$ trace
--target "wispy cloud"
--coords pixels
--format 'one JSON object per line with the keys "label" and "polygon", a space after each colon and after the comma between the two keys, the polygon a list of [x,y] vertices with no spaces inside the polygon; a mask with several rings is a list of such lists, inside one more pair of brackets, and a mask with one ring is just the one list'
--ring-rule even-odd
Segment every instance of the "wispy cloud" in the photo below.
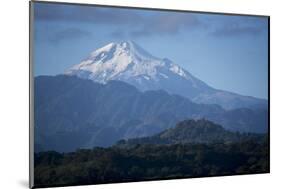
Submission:
{"label": "wispy cloud", "polygon": [[151,35],[173,35],[178,33],[182,30],[191,30],[199,27],[203,27],[204,24],[193,14],[177,13],[173,13],[169,12],[164,14],[162,13],[147,19],[147,20],[140,29],[131,32],[130,34],[139,37]]}
{"label": "wispy cloud", "polygon": [[[35,19],[38,21],[72,23],[81,23],[108,26],[113,26],[114,30],[110,33],[110,36],[118,39],[134,37],[143,37],[161,35],[175,35],[181,32],[188,32],[195,29],[200,29],[206,33],[207,35],[210,34],[216,37],[231,37],[249,35],[257,35],[265,29],[264,24],[267,21],[263,18],[236,16],[213,15],[190,13],[177,12],[157,11],[148,11],[133,9],[102,7],[69,5],[57,4],[35,3]],[[67,31],[65,37],[61,34],[56,34],[59,36],[54,38],[54,40],[62,39],[72,35],[76,37],[87,35],[87,32],[77,31]]]}
{"label": "wispy cloud", "polygon": [[[35,19],[39,21],[56,22],[75,22],[91,24],[113,25],[118,27],[118,30],[112,32],[111,35],[116,38],[121,38],[126,36],[137,37],[141,37],[153,35],[172,35],[176,34],[183,29],[191,30],[197,27],[202,26],[202,24],[195,14],[189,13],[189,14],[177,12],[149,11],[138,10],[128,9],[117,9],[101,7],[81,6],[63,5],[41,4],[37,4],[38,7],[35,10]],[[123,27],[121,27],[125,25],[130,26],[130,30],[125,31]]]}
{"label": "wispy cloud", "polygon": [[262,28],[250,26],[241,26],[238,24],[232,24],[234,25],[229,25],[219,28],[212,32],[213,35],[219,37],[229,37],[245,35],[254,35],[258,34],[262,32]]}
{"label": "wispy cloud", "polygon": [[90,32],[76,28],[69,28],[62,30],[55,33],[51,36],[50,37],[49,41],[55,44],[58,44],[65,41],[74,40],[85,38],[91,37],[93,35]]}
{"label": "wispy cloud", "polygon": [[248,18],[244,17],[242,21],[241,17],[239,18],[232,19],[230,18],[226,21],[222,21],[218,24],[216,24],[216,28],[210,34],[216,37],[226,37],[245,36],[249,36],[257,35],[266,30],[267,30],[267,27],[265,27],[266,23],[267,23],[266,18]]}
{"label": "wispy cloud", "polygon": [[110,24],[108,23],[115,24],[134,24],[136,20],[140,20],[142,18],[132,10],[120,9],[115,9],[102,7],[82,6],[76,5],[50,4],[46,4],[42,3],[38,4],[35,3],[36,8],[35,9],[35,19],[41,21],[51,21],[76,22],[85,23],[106,24]]}

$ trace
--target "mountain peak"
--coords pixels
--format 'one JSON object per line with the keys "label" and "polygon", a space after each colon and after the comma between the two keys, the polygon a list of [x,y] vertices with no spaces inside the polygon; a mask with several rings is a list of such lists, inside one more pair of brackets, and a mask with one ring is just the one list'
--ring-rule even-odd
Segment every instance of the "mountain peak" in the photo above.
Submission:
{"label": "mountain peak", "polygon": [[117,43],[112,42],[96,50],[91,53],[89,59],[93,59],[95,60],[104,58],[106,56],[112,57],[113,55],[117,56],[121,55],[125,55],[140,59],[144,60],[149,59],[157,59],[154,57],[146,51],[141,47],[134,42],[132,41],[122,41]]}
{"label": "mountain peak", "polygon": [[120,80],[130,84],[142,91],[151,90],[157,90],[162,89],[174,93],[173,89],[177,86],[185,85],[184,81],[188,81],[189,84],[196,88],[200,87],[197,85],[206,85],[194,77],[189,73],[178,65],[166,58],[162,59],[153,56],[133,41],[123,41],[119,42],[112,42],[90,53],[90,56],[79,64],[75,65],[66,72],[67,75],[75,75],[79,77],[93,80],[100,83],[106,83],[111,80]]}
{"label": "mountain peak", "polygon": [[133,47],[137,45],[134,41],[128,40],[126,41],[122,41],[118,44],[120,44],[124,47],[126,48],[127,47]]}
{"label": "mountain peak", "polygon": [[139,84],[150,81],[158,81],[162,79],[167,79],[171,75],[177,75],[177,77],[187,77],[188,73],[175,64],[173,64],[171,60],[157,58],[153,56],[138,45],[132,41],[124,41],[116,43],[110,43],[92,52],[88,58],[83,61],[79,64],[74,66],[65,73],[71,75],[76,75],[79,77],[90,79],[101,83],[105,83],[110,80],[117,80],[126,81],[142,90],[152,89],[152,85],[144,88],[139,88]]}

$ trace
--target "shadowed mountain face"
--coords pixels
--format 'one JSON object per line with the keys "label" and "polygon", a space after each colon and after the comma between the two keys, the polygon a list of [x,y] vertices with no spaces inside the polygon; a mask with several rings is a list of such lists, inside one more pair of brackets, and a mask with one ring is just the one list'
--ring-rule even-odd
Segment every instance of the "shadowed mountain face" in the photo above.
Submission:
{"label": "shadowed mountain face", "polygon": [[250,108],[254,109],[259,108],[267,108],[267,100],[259,99],[253,97],[245,96],[221,90],[214,89],[179,66],[166,58],[162,59],[155,57],[147,52],[139,46],[133,42],[129,41],[128,42],[116,43],[111,43],[91,53],[90,56],[80,63],[67,70],[66,75],[74,75],[83,78],[90,79],[99,83],[106,83],[112,80],[119,80],[134,86],[141,91],[156,90],[164,90],[171,94],[177,94],[188,98],[196,103],[213,104],[217,104],[221,106],[225,109],[245,108]]}
{"label": "shadowed mountain face", "polygon": [[171,95],[162,90],[141,92],[133,86],[120,81],[110,81],[105,84],[99,84],[89,80],[81,79],[71,76],[40,76],[35,78],[35,145],[36,151],[52,150],[61,151],[73,151],[78,148],[90,148],[94,146],[108,146],[113,144],[118,140],[123,139],[153,135],[173,126],[179,121],[190,118],[205,118],[221,125],[226,129],[234,131],[249,132],[266,132],[268,124],[267,110],[257,109],[238,109],[226,111],[217,105],[212,105],[196,104],[186,98],[176,95]]}

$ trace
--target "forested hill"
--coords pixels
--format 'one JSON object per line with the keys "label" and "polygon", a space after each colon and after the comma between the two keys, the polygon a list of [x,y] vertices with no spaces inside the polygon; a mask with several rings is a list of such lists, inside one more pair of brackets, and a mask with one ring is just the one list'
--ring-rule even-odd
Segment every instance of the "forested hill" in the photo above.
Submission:
{"label": "forested hill", "polygon": [[175,127],[167,129],[160,133],[149,137],[144,137],[118,141],[117,145],[122,146],[134,145],[139,144],[171,144],[200,143],[226,143],[224,144],[253,140],[257,142],[262,142],[267,139],[265,134],[244,133],[236,132],[232,132],[225,129],[221,126],[205,119],[198,120],[185,120],[178,123]]}

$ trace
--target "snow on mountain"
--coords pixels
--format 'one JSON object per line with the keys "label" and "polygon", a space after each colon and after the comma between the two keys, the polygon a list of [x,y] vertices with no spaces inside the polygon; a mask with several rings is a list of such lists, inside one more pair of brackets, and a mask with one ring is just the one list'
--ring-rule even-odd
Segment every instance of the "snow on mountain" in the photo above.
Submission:
{"label": "snow on mountain", "polygon": [[227,109],[243,107],[250,107],[259,104],[266,106],[267,101],[251,97],[247,97],[232,93],[215,89],[207,85],[207,84],[191,75],[190,73],[168,59],[161,59],[153,56],[135,43],[131,41],[116,43],[110,43],[107,45],[92,52],[89,57],[66,71],[65,74],[70,75],[75,75],[79,77],[93,80],[100,83],[106,83],[111,80],[118,80],[123,81],[135,86],[141,91],[162,89],[170,93],[185,96],[198,103],[204,103],[209,104],[216,103]]}
{"label": "snow on mountain", "polygon": [[191,80],[194,78],[191,75],[178,66],[167,59],[160,59],[155,57],[151,55],[145,51],[140,47],[133,42],[129,41],[130,42],[115,43],[111,43],[91,53],[90,56],[79,64],[74,66],[67,71],[66,74],[77,75],[81,77],[85,77],[96,81],[101,83],[105,83],[110,80],[119,80],[136,79],[136,81],[140,83],[144,80],[150,80],[156,82],[164,78],[168,79],[170,74],[175,74],[183,78]]}

